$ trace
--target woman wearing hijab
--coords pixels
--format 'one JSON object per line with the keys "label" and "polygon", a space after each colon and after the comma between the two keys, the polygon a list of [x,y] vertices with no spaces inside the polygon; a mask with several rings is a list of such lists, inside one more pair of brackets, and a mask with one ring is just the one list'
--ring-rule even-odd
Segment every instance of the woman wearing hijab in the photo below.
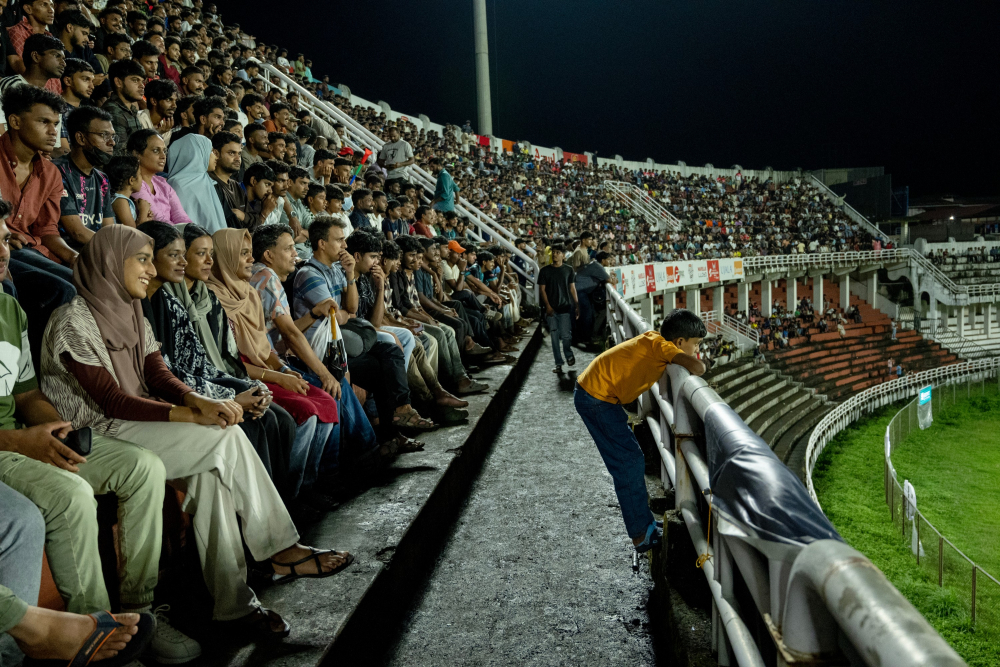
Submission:
{"label": "woman wearing hijab", "polygon": [[167,478],[187,495],[182,510],[194,514],[192,521],[206,583],[214,600],[213,619],[236,622],[239,628],[270,638],[286,637],[291,629],[277,613],[263,609],[247,583],[241,536],[255,560],[268,561],[281,580],[330,576],[353,562],[351,554],[300,546],[293,522],[247,437],[236,425],[243,418],[239,403],[203,397],[178,380],[165,366],[151,327],[143,316],[140,302],[155,275],[152,238],[126,225],[102,227],[83,248],[73,269],[77,296],[53,314],[43,340],[42,381],[44,393],[75,428],[89,427],[101,434],[140,444],[162,458]]}
{"label": "woman wearing hijab", "polygon": [[151,129],[141,129],[130,135],[127,145],[127,150],[139,159],[139,171],[142,181],[139,191],[132,194],[132,199],[149,201],[152,218],[174,224],[185,224],[191,222],[175,191],[159,173],[165,170],[167,159],[167,150],[164,141],[156,131]]}
{"label": "woman wearing hijab", "polygon": [[212,233],[227,228],[225,213],[215,188],[214,183],[208,172],[214,169],[211,139],[192,132],[179,141],[173,142],[167,157],[168,182],[177,194],[182,205],[189,217],[199,225]]}
{"label": "woman wearing hijab", "polygon": [[305,465],[291,467],[300,473],[293,479],[289,479],[289,460],[296,435],[296,424],[290,415],[280,407],[271,403],[271,394],[265,385],[233,377],[211,363],[189,317],[187,308],[171,293],[161,288],[169,284],[183,284],[186,265],[186,249],[181,232],[184,226],[175,227],[160,221],[148,221],[137,228],[153,239],[154,263],[157,273],[147,287],[147,298],[142,300],[143,311],[161,345],[160,351],[167,366],[175,376],[200,394],[216,399],[235,400],[244,409],[244,420],[239,425],[253,445],[272,480],[286,502],[295,498]]}
{"label": "woman wearing hijab", "polygon": [[[274,401],[286,409],[300,425],[313,417],[319,422],[316,428],[328,444],[323,458],[337,460],[340,434],[334,432],[334,427],[339,421],[338,403],[330,394],[310,384],[299,374],[284,364],[272,348],[266,332],[264,312],[258,293],[249,282],[253,262],[251,234],[245,229],[225,229],[213,234],[215,259],[206,283],[220,303],[228,319],[241,360],[250,378],[264,382],[273,394]],[[315,479],[319,471],[318,467],[307,469],[305,485]]]}

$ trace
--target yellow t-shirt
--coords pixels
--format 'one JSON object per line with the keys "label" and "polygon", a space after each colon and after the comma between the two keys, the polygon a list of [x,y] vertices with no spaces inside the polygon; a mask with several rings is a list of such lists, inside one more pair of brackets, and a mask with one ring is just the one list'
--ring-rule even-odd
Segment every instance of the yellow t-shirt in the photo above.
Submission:
{"label": "yellow t-shirt", "polygon": [[666,367],[681,350],[654,331],[648,331],[606,351],[594,359],[586,369],[578,376],[577,381],[584,390],[593,397],[606,402],[626,404],[635,400],[661,377]]}

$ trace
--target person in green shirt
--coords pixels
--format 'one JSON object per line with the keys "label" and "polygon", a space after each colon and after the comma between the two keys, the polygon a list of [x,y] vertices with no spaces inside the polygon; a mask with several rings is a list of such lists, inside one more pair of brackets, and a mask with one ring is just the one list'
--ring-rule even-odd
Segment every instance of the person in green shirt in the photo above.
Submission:
{"label": "person in green shirt", "polygon": [[[161,544],[165,470],[160,457],[134,444],[93,434],[91,452],[84,458],[61,442],[74,428],[40,390],[28,344],[27,317],[14,297],[0,293],[0,481],[32,501],[44,518],[46,553],[55,584],[70,613],[87,614],[110,609],[98,547],[98,526],[95,495],[115,494],[118,499],[118,534],[120,549],[120,596],[122,611],[150,612],[157,580]],[[161,614],[151,647],[158,660],[175,664],[197,658],[201,652],[198,643],[173,629]],[[0,280],[6,277],[11,233],[4,222],[12,207],[0,199]]]}

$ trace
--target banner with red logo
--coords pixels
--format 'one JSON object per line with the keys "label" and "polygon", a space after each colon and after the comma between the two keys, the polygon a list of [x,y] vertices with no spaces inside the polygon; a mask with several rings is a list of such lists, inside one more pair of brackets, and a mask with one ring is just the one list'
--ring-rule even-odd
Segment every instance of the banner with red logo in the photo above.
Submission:
{"label": "banner with red logo", "polygon": [[614,272],[619,278],[617,285],[619,293],[625,296],[636,296],[640,294],[693,285],[705,285],[714,283],[745,280],[742,259],[726,258],[717,260],[702,260],[632,265],[614,268]]}
{"label": "banner with red logo", "polygon": [[646,285],[646,289],[647,293],[656,291],[656,281],[653,264],[645,264]]}
{"label": "banner with red logo", "polygon": [[587,164],[588,160],[587,156],[583,154],[579,154],[563,151],[563,162],[577,162]]}

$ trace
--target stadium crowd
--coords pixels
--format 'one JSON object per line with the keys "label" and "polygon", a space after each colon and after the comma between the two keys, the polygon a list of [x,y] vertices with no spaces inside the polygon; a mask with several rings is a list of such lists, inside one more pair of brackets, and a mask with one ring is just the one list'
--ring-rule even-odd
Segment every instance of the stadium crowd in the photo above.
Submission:
{"label": "stadium crowd", "polygon": [[[152,608],[159,574],[164,498],[189,513],[214,618],[228,630],[257,640],[286,637],[291,630],[278,611],[263,608],[247,582],[250,567],[280,582],[331,576],[352,564],[351,553],[300,544],[299,528],[317,520],[394,457],[423,447],[412,435],[465,421],[468,395],[489,390],[472,373],[488,365],[509,363],[525,328],[544,308],[558,368],[575,363],[570,343],[602,338],[604,286],[614,263],[863,249],[877,244],[809,184],[704,177],[550,161],[532,155],[526,143],[501,156],[481,148],[470,126],[447,126],[443,136],[349,103],[303,55],[257,41],[201,0],[132,1],[22,0],[3,9],[0,68],[0,279],[0,363],[4,376],[0,412],[0,662],[15,660],[14,642],[29,657],[108,659],[147,647],[151,658],[171,665],[200,656],[199,643],[172,626],[167,607]],[[539,259],[541,304],[530,305],[522,258],[488,239],[477,243],[457,205],[460,195],[510,229]],[[352,141],[345,127],[312,115],[298,93],[269,78],[261,61],[283,68],[313,95],[332,101],[387,143],[375,154]],[[601,184],[607,179],[633,181],[686,223],[682,232],[658,231],[607,197]],[[95,495],[116,495],[120,591],[108,593],[100,561]],[[43,547],[66,613],[37,608]],[[424,192],[407,180],[410,165],[424,165],[437,179],[435,192]],[[107,615],[114,598],[121,614]]]}

